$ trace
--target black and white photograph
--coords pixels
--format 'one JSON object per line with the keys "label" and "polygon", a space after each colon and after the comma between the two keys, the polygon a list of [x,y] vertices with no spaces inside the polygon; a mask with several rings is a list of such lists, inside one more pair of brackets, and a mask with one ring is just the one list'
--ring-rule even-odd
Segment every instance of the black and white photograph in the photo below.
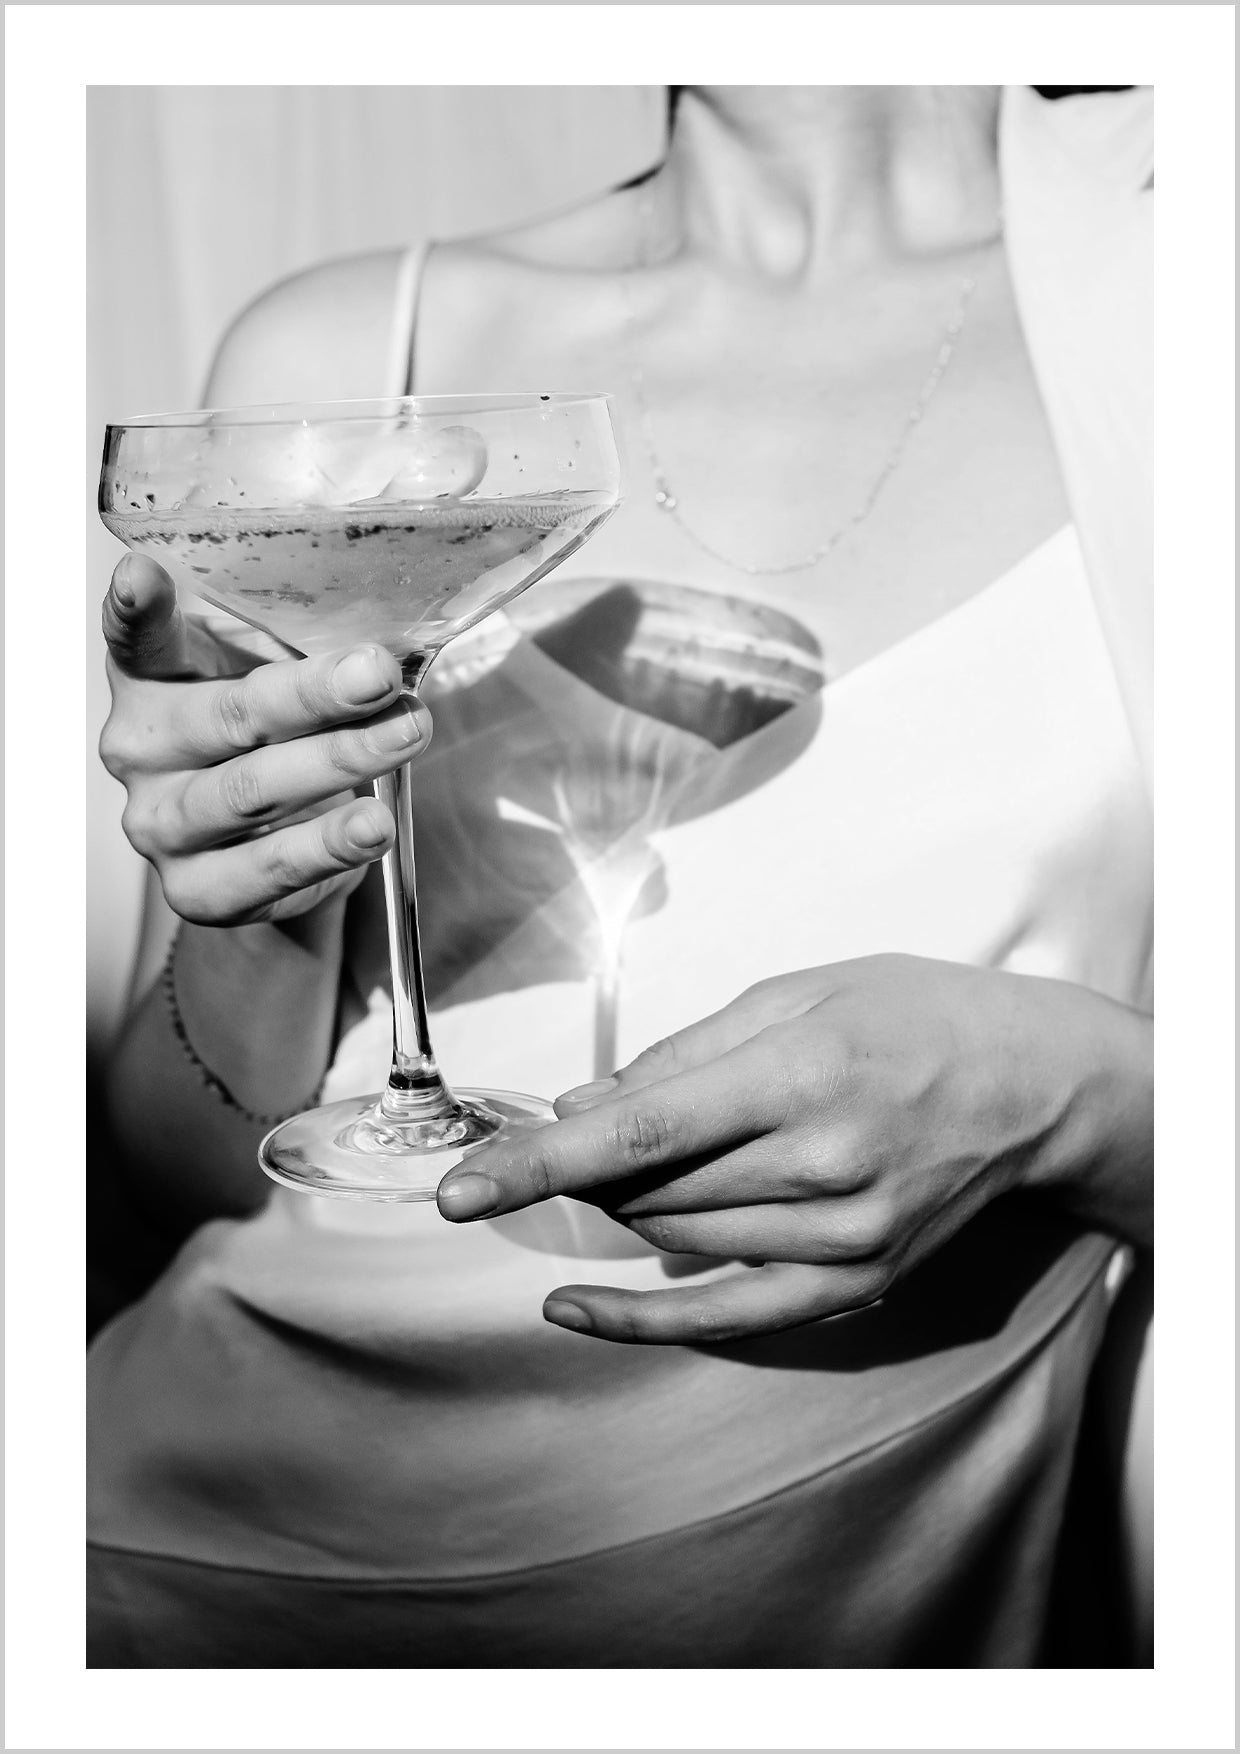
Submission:
{"label": "black and white photograph", "polygon": [[[1154,1680],[1155,91],[1117,33],[1109,85],[842,83],[820,33],[833,14],[923,9],[779,7],[787,81],[609,84],[445,79],[375,45],[377,84],[196,74],[89,80],[83,94],[85,209],[85,1451],[85,1620],[65,1635],[88,1680],[175,1669],[190,1699],[259,1671],[400,1671],[481,1692],[545,1672],[707,1670],[779,1697],[777,1670],[1138,1671],[1120,1690]],[[632,1685],[600,1672],[585,1746],[611,1746],[605,1695]],[[397,21],[553,9],[363,7]],[[760,8],[571,8],[608,14],[721,16]],[[941,1712],[926,1747],[1035,1744],[958,1740]],[[799,1746],[852,1746],[819,1722]],[[527,1713],[509,1746],[545,1746]],[[388,1746],[440,1745],[408,1724]],[[1031,77],[1077,63],[1030,54]]]}
{"label": "black and white photograph", "polygon": [[[103,1291],[123,1298],[130,1208],[158,1276],[97,1335],[92,1351],[91,1661],[106,1666],[298,1666],[945,1667],[1142,1661],[1141,1533],[1123,1524],[1124,1424],[1132,1361],[1103,1358],[1152,1236],[1152,856],[1143,769],[1149,626],[1148,321],[1154,106],[1149,89],[728,86],[650,92],[386,90],[383,111],[482,186],[539,116],[543,157],[491,226],[340,255],[322,202],[324,258],[254,291],[210,362],[204,409],[109,426],[99,495],[103,524],[125,544],[102,609],[112,698],[101,758],[125,792],[124,832],[149,867],[134,989],[102,1077],[111,1156]],[[318,166],[302,141],[358,140],[357,180],[370,157],[369,91],[99,91],[99,145],[134,132],[210,177],[218,138],[244,134],[284,193],[292,248]],[[551,179],[599,108],[625,176],[568,204]],[[174,226],[150,239],[178,273]]]}

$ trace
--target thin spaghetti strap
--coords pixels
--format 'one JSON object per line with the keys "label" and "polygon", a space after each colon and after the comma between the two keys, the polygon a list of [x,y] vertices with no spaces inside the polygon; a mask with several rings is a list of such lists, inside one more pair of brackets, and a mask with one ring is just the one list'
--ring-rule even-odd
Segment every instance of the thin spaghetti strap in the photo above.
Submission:
{"label": "thin spaghetti strap", "polygon": [[393,396],[413,394],[415,338],[419,297],[424,267],[429,248],[428,243],[420,242],[409,247],[402,255],[397,271],[391,332],[385,381],[385,394]]}

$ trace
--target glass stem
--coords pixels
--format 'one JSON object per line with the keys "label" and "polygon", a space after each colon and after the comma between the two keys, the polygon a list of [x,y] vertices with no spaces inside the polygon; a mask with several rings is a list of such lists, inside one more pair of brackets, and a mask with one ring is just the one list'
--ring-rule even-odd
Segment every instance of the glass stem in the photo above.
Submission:
{"label": "glass stem", "polygon": [[[391,811],[397,828],[394,845],[382,861],[389,939],[393,996],[393,1055],[388,1084],[381,1101],[382,1114],[391,1121],[412,1122],[448,1119],[462,1111],[440,1074],[431,1043],[421,955],[416,895],[411,796],[411,762],[374,782],[375,796]],[[430,655],[410,660],[405,666],[404,694],[415,695],[429,667]]]}

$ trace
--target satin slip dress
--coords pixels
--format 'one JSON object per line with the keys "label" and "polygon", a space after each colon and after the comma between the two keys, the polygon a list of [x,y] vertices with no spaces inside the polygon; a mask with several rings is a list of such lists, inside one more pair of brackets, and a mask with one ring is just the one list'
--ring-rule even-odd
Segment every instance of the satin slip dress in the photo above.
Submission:
{"label": "satin slip dress", "polygon": [[[1086,1383],[1105,1320],[1116,1246],[1027,1197],[997,1201],[874,1307],[784,1335],[706,1348],[613,1346],[548,1326],[539,1311],[546,1292],[571,1280],[649,1288],[743,1269],[663,1254],[575,1200],[455,1229],[430,1206],[368,1206],[275,1190],[257,1216],[204,1225],[148,1295],[105,1328],[91,1351],[90,1665],[198,1667],[1027,1667],[1037,1660]],[[1074,530],[1067,526],[961,606],[723,747],[675,733],[690,783],[643,833],[647,882],[623,938],[617,1063],[773,974],[889,950],[1066,979],[1135,1004],[1147,1001],[1152,930],[1150,824],[1145,789]],[[651,735],[649,721],[560,663],[513,611],[435,691],[436,735],[418,770],[417,834],[437,1050],[450,1081],[555,1093],[592,1076],[591,901],[512,750],[546,778],[554,752]],[[380,1087],[391,1047],[386,995],[341,1043],[325,1096]],[[402,278],[392,372],[415,314],[420,254],[411,251]],[[547,583],[591,579],[589,547]]]}

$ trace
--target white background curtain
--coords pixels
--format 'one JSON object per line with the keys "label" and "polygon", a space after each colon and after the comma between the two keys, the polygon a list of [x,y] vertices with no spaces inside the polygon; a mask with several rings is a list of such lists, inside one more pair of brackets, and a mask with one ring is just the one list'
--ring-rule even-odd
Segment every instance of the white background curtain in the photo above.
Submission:
{"label": "white background curtain", "polygon": [[108,708],[98,607],[120,548],[93,515],[103,424],[128,414],[192,406],[200,399],[214,346],[230,319],[267,285],[320,259],[405,243],[415,236],[453,236],[482,231],[572,204],[646,168],[662,149],[665,104],[663,87],[123,87],[109,86],[88,92],[88,277],[87,495],[88,741],[88,1029],[93,1043],[104,1043],[117,1025],[136,937],[143,869],[118,826],[124,794],[99,766],[94,743]]}

